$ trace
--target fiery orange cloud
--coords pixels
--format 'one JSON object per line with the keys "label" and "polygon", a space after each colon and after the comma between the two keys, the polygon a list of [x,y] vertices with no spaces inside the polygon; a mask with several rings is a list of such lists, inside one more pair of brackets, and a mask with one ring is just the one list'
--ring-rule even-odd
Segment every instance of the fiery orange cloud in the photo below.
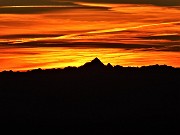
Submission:
{"label": "fiery orange cloud", "polygon": [[[98,56],[105,63],[110,62],[114,65],[119,64],[125,66],[137,66],[153,64],[168,64],[176,67],[180,67],[180,56],[179,52],[180,44],[180,19],[176,16],[179,16],[180,12],[179,8],[175,7],[164,7],[149,5],[125,4],[113,4],[79,3],[75,3],[75,4],[85,8],[74,8],[68,7],[67,9],[50,11],[44,13],[28,14],[0,14],[0,28],[2,32],[0,34],[0,61],[1,63],[0,70],[26,70],[40,67],[43,68],[47,68],[71,66],[78,66]],[[79,44],[78,47],[74,48],[78,43],[85,44],[88,42],[88,45],[84,45],[82,49]],[[41,8],[44,6],[34,6],[37,8]],[[72,44],[71,48],[65,45]],[[87,7],[98,7],[96,8],[86,8]],[[147,45],[151,46],[146,49]],[[92,47],[97,43],[96,47]],[[138,47],[131,47],[135,45]],[[39,43],[42,47],[38,46]]]}
{"label": "fiery orange cloud", "polygon": [[[124,66],[138,66],[154,64],[165,64],[172,65],[176,67],[180,66],[179,65],[179,60],[180,56],[178,52],[161,52],[161,53],[154,51],[146,52],[136,50],[132,51],[133,50],[128,50],[124,51],[123,49],[111,48],[113,49],[105,48],[88,48],[90,49],[84,48],[75,48],[77,49],[69,48],[15,48],[17,49],[12,48],[4,49],[0,48],[4,51],[3,55],[2,53],[0,58],[1,64],[0,71],[7,70],[21,71],[26,70],[40,68],[46,69],[49,68],[62,68],[68,66],[79,66],[90,60],[94,59],[96,57],[100,58],[105,64],[111,62],[113,66],[118,64]],[[171,60],[168,59],[171,58]]]}
{"label": "fiery orange cloud", "polygon": [[[180,21],[175,17],[179,13],[178,9],[169,8],[152,6],[146,5],[148,6],[143,6],[127,4],[103,4],[81,3],[77,3],[77,4],[89,6],[99,6],[108,7],[113,10],[112,12],[95,10],[80,9],[57,12],[49,13],[45,14],[31,15],[23,15],[24,19],[29,19],[22,22],[18,21],[16,22],[20,24],[24,24],[19,29],[17,25],[12,25],[16,27],[11,29],[11,25],[7,27],[10,28],[3,31],[5,32],[8,30],[7,34],[16,34],[18,29],[18,34],[29,33],[31,34],[36,33],[58,33],[58,31],[65,36],[49,37],[44,38],[24,39],[19,39],[16,41],[13,40],[14,43],[27,42],[43,40],[59,40],[57,39],[72,40],[79,39],[85,40],[94,39],[93,41],[97,39],[103,40],[103,38],[108,36],[104,36],[104,33],[110,33],[115,32],[119,32],[136,29],[136,31],[141,31],[141,33],[146,33],[153,31],[154,28],[157,31],[151,34],[157,34],[159,29],[159,33],[163,33],[168,30],[173,32],[179,33],[180,32],[176,29],[180,26],[176,25]],[[17,20],[22,20],[22,15],[9,15],[13,19]],[[171,16],[164,15],[168,12],[171,12]],[[27,27],[28,24],[30,29],[23,28],[23,26]],[[131,20],[132,16],[134,19],[133,21]],[[119,9],[114,11],[114,8]],[[117,41],[113,38],[114,42]],[[119,12],[113,12],[117,10]],[[126,16],[128,12],[129,16]],[[146,32],[146,29],[150,31]],[[75,30],[77,32],[71,32]],[[173,31],[174,27],[176,30]],[[152,13],[152,8],[154,10]],[[85,18],[82,16],[86,16]],[[112,36],[108,37],[111,38]]]}

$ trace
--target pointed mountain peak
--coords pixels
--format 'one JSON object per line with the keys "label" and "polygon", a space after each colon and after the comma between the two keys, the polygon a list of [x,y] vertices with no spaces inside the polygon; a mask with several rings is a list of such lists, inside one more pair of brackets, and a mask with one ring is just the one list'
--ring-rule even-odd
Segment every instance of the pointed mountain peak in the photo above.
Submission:
{"label": "pointed mountain peak", "polygon": [[94,58],[90,63],[103,64],[96,56],[95,60]]}
{"label": "pointed mountain peak", "polygon": [[90,68],[101,68],[105,66],[97,57],[90,62],[85,63],[83,66],[83,67]]}
{"label": "pointed mountain peak", "polygon": [[107,65],[108,68],[113,68],[113,67],[109,62]]}

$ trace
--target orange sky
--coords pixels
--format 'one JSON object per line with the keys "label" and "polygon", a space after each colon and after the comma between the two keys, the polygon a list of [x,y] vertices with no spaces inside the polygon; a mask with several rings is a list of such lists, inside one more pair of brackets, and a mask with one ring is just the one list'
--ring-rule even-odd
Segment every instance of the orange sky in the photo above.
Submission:
{"label": "orange sky", "polygon": [[[180,7],[157,6],[151,5],[127,4],[106,4],[75,2],[74,5],[52,6],[12,6],[4,7],[0,6],[0,28],[2,32],[0,34],[0,71],[5,70],[24,70],[36,68],[49,68],[64,67],[69,65],[74,66],[78,66],[98,56],[102,61],[106,63],[110,62],[115,65],[132,66],[140,66],[154,64],[166,64],[177,67],[180,67],[180,18],[178,17],[180,14]],[[29,12],[29,8],[41,10],[44,12],[30,13]],[[21,8],[28,13],[16,12]],[[8,11],[4,11],[5,8]]]}

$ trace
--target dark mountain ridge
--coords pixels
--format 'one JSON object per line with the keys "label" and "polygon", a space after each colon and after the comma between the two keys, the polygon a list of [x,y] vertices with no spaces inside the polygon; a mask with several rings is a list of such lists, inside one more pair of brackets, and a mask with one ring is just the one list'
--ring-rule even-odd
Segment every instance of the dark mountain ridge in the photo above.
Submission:
{"label": "dark mountain ridge", "polygon": [[[87,62],[83,65],[79,67],[73,67],[69,66],[64,68],[64,69],[59,68],[55,69],[56,68],[48,69],[42,69],[40,68],[36,69],[26,71],[28,72],[33,72],[52,71],[56,72],[54,71],[71,71],[75,70],[82,71],[84,70],[91,71],[91,70],[95,72],[98,70],[100,72],[105,70],[109,70],[109,69],[113,71],[114,70],[127,70],[131,71],[129,70],[140,71],[138,70],[144,71],[142,70],[147,71],[155,71],[159,72],[166,71],[180,71],[180,68],[175,68],[171,66],[165,65],[157,65],[159,64],[146,66],[138,67],[125,67],[118,65],[112,66],[109,62],[107,65],[103,64],[96,56],[96,58],[89,62]],[[13,71],[12,70],[8,71],[5,70],[5,71],[0,72],[0,74],[3,73],[13,73]],[[16,73],[20,73],[18,70]]]}
{"label": "dark mountain ridge", "polygon": [[94,60],[79,67],[68,67],[64,69],[45,69],[47,70],[38,69],[26,72],[18,72],[8,71],[0,73],[0,108],[1,124],[11,129],[16,128],[12,131],[18,131],[23,130],[27,132],[33,131],[33,133],[53,132],[65,134],[70,134],[74,133],[83,134],[110,134],[118,132],[118,133],[149,134],[159,133],[175,135],[178,129],[179,111],[180,69],[164,65],[155,65],[144,67],[131,67],[113,66],[110,64],[104,65],[97,57]]}

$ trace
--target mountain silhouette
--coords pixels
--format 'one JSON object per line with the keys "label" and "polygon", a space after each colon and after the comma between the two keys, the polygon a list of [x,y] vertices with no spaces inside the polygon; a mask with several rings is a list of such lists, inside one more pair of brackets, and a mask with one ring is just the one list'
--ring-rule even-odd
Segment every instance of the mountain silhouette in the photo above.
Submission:
{"label": "mountain silhouette", "polygon": [[119,65],[113,66],[110,63],[105,65],[97,58],[87,63],[80,67],[67,67],[63,69],[37,69],[25,72],[16,72],[10,71],[0,72],[0,115],[1,117],[0,124],[7,127],[7,129],[13,129],[12,131],[33,132],[41,133],[54,132],[60,134],[94,134],[102,134],[106,135],[118,133],[121,134],[134,134],[145,133],[152,134],[158,132],[165,135],[177,135],[174,132],[178,131],[179,113],[179,89],[180,72],[180,68],[175,68],[165,65],[155,65],[140,67],[123,67]]}
{"label": "mountain silhouette", "polygon": [[113,67],[109,62],[107,65],[107,68],[112,69]]}
{"label": "mountain silhouette", "polygon": [[81,65],[81,68],[94,69],[98,69],[106,67],[105,66],[97,57],[90,62],[85,63],[82,67]]}

